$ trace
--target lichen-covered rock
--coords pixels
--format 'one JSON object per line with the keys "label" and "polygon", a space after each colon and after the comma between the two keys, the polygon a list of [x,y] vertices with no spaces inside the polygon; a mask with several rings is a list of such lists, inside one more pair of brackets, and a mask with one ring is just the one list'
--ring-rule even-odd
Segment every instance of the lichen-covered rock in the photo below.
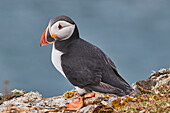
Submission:
{"label": "lichen-covered rock", "polygon": [[86,106],[79,110],[78,113],[92,113],[93,111],[97,106],[98,105],[90,105]]}
{"label": "lichen-covered rock", "polygon": [[[113,94],[106,94],[95,92],[95,97],[85,99],[85,106],[79,110],[75,111],[70,111],[64,106],[68,103],[71,103],[79,98],[77,91],[70,91],[66,93],[62,96],[58,96],[45,99],[42,95],[37,92],[26,92],[19,90],[14,90],[10,93],[11,94],[5,95],[0,94],[0,112],[5,113],[10,112],[17,113],[23,113],[27,112],[36,113],[52,112],[61,113],[99,113],[107,112],[109,113],[113,112],[117,113],[122,112],[127,112],[132,111],[137,112],[141,111],[144,112],[148,111],[153,112],[162,112],[164,108],[165,110],[163,111],[167,112],[169,108],[170,110],[170,69],[163,69],[161,70],[153,73],[148,79],[136,82],[132,87],[134,88],[134,94],[121,97],[119,97]],[[151,107],[150,104],[154,104]]]}
{"label": "lichen-covered rock", "polygon": [[158,88],[162,83],[166,84],[170,82],[170,69],[162,69],[157,72],[153,72],[149,78],[148,79],[139,81],[132,85],[132,87],[134,90],[134,95],[137,96],[141,95],[142,94],[149,93],[153,93],[151,92],[156,90],[156,88]]}
{"label": "lichen-covered rock", "polygon": [[21,90],[16,90],[16,89],[12,91],[10,92],[12,93],[4,95],[0,94],[0,105],[5,101],[7,101],[15,97],[19,97],[25,94],[27,92],[25,92]]}
{"label": "lichen-covered rock", "polygon": [[[68,112],[68,111],[65,106],[68,103],[70,103],[78,99],[78,95],[74,95],[73,97],[66,98],[65,96],[61,96],[53,97],[45,99],[42,95],[37,92],[28,92],[23,95],[19,96],[19,98],[17,94],[15,98],[14,96],[13,98],[3,102],[4,103],[0,105],[0,112],[13,112],[11,111],[17,112],[21,112],[25,111],[34,112]],[[116,95],[110,94],[106,94],[94,92],[96,93],[96,96],[91,98],[86,98],[85,101],[85,107],[84,107],[76,112],[81,113],[85,113],[92,112],[97,106],[101,105],[105,105],[105,106],[110,105],[112,106],[111,101],[118,98]],[[14,92],[13,90],[12,92]],[[74,112],[73,110],[72,112]]]}

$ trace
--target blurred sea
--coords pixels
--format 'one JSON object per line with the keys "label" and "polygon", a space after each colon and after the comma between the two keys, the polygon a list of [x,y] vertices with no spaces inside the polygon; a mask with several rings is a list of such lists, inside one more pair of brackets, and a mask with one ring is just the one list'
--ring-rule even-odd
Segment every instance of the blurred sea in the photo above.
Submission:
{"label": "blurred sea", "polygon": [[146,79],[151,74],[153,70],[157,71],[161,68],[170,68],[170,0],[94,0],[93,1],[87,0],[69,0],[65,1],[61,0],[0,0],[0,92],[3,93],[3,81],[8,79],[10,83],[9,86],[10,90],[17,89],[22,89],[25,91],[38,91],[46,97],[60,95],[67,91],[72,89],[73,87],[54,67],[51,62],[51,45],[40,47],[39,44],[41,36],[47,26],[50,19],[56,16],[62,15],[66,15],[72,18],[76,22],[79,29],[80,35],[82,38],[98,46],[113,60],[120,74],[131,84],[139,80]]}

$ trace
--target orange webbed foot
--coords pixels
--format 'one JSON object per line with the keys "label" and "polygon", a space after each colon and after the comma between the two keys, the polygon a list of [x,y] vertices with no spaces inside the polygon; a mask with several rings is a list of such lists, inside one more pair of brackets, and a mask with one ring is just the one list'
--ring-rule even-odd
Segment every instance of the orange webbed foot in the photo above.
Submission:
{"label": "orange webbed foot", "polygon": [[67,110],[77,110],[81,108],[82,107],[79,100],[75,101],[71,103],[67,104],[66,105]]}
{"label": "orange webbed foot", "polygon": [[77,110],[81,109],[84,105],[84,99],[94,97],[95,95],[95,93],[89,93],[83,96],[79,96],[81,97],[77,100],[71,103],[67,104],[66,105],[67,110]]}

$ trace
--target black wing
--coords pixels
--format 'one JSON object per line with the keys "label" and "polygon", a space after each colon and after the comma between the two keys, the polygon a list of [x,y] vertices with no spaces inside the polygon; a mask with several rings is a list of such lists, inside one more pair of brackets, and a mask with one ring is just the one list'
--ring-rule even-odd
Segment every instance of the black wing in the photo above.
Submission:
{"label": "black wing", "polygon": [[95,67],[94,58],[92,63],[92,61],[88,59],[83,57],[79,57],[73,58],[70,59],[70,56],[67,56],[63,55],[62,58],[62,67],[65,74],[69,81],[74,85],[79,87],[83,87],[89,85],[97,85],[101,82],[102,76],[101,77],[102,73],[101,71],[96,65]]}
{"label": "black wing", "polygon": [[104,58],[105,60],[106,58],[106,62],[109,63],[109,64],[112,68],[116,75],[121,81],[125,83],[129,86],[130,86],[119,74],[117,70],[115,65],[109,57],[103,53],[103,50],[102,52],[99,48],[98,51]]}
{"label": "black wing", "polygon": [[62,67],[65,74],[68,80],[75,86],[77,86],[81,88],[85,88],[86,90],[97,91],[97,92],[110,93],[116,94],[120,96],[126,95],[125,94],[125,92],[123,90],[106,83],[102,82],[102,74],[103,74],[99,60],[96,59],[90,60],[86,58],[82,57],[77,58],[79,57],[73,59],[72,57],[71,61],[68,57],[64,57],[63,55],[62,59],[68,59],[66,60],[62,60]]}

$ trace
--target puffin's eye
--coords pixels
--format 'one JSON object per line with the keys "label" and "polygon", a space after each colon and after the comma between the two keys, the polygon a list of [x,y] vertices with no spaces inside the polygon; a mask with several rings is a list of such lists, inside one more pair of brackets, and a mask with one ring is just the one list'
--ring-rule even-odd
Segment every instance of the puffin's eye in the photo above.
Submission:
{"label": "puffin's eye", "polygon": [[63,27],[63,26],[59,24],[58,27],[60,29],[64,28]]}

